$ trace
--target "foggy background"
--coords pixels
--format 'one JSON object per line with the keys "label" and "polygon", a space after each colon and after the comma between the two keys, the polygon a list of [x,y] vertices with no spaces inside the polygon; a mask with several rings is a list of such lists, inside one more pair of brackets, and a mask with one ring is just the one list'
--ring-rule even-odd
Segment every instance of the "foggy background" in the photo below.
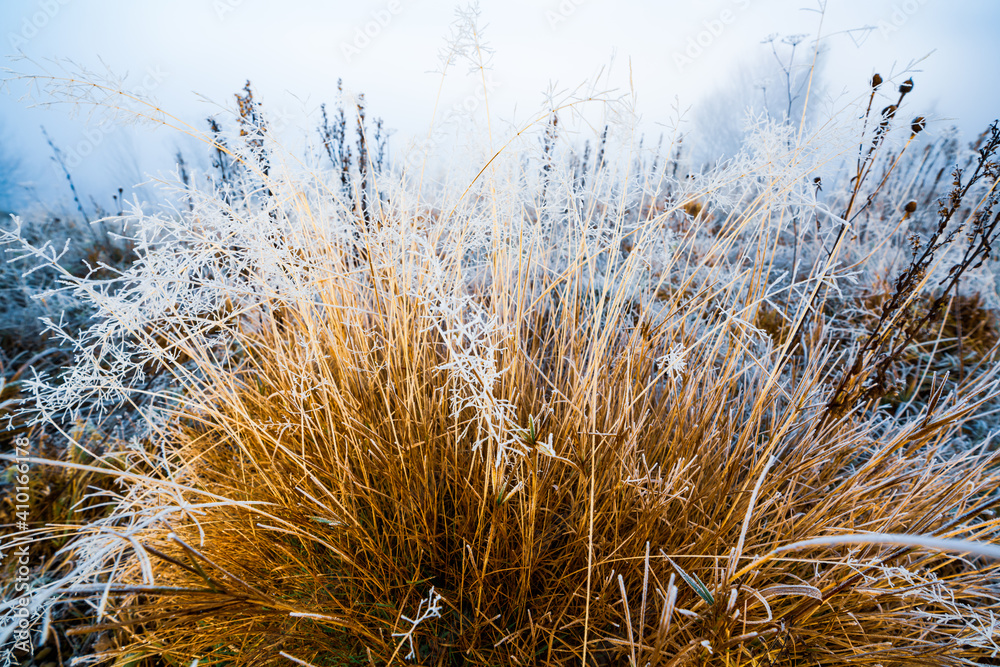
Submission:
{"label": "foggy background", "polygon": [[[370,118],[380,116],[391,131],[390,152],[393,156],[427,133],[440,87],[437,121],[457,110],[481,121],[486,116],[480,74],[469,74],[468,63],[456,62],[441,85],[439,54],[446,47],[457,4],[433,0],[356,0],[351,2],[238,0],[172,0],[168,2],[128,2],[124,0],[5,0],[0,6],[0,30],[8,71],[0,99],[0,208],[18,211],[37,201],[53,209],[69,201],[69,188],[40,129],[42,125],[68,162],[81,195],[111,209],[111,194],[159,174],[168,178],[178,149],[194,169],[209,169],[208,148],[168,128],[102,124],[83,107],[36,105],[50,99],[42,93],[21,100],[30,87],[12,76],[60,70],[51,59],[69,59],[93,73],[125,76],[125,87],[142,93],[172,115],[202,131],[210,114],[232,130],[233,95],[249,79],[270,123],[288,147],[302,146],[316,127],[320,103],[336,104],[338,77],[348,94],[365,93]],[[994,0],[829,0],[822,15],[815,0],[711,0],[694,3],[593,0],[483,0],[480,4],[481,39],[489,46],[488,102],[496,143],[506,137],[505,121],[523,123],[545,108],[546,94],[570,91],[603,71],[602,87],[635,94],[644,129],[655,135],[681,118],[680,129],[700,135],[702,158],[721,157],[738,145],[742,120],[748,104],[781,115],[785,110],[785,82],[766,38],[775,34],[774,47],[784,59],[797,36],[793,76],[801,76],[811,63],[818,33],[823,49],[810,103],[817,109],[841,109],[864,94],[874,71],[887,78],[910,68],[917,87],[908,98],[908,115],[927,114],[932,134],[955,124],[969,141],[1000,114],[1000,47],[1000,4]],[[139,197],[156,195],[147,185]]]}

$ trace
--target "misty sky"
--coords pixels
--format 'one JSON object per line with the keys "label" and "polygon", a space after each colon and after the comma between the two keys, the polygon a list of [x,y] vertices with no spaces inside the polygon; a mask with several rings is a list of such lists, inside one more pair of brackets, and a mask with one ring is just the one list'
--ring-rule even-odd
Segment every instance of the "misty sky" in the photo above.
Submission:
{"label": "misty sky", "polygon": [[[90,70],[103,71],[105,65],[178,118],[204,129],[204,118],[232,105],[233,95],[248,78],[263,105],[291,135],[312,130],[321,102],[335,103],[338,76],[350,92],[365,92],[370,113],[384,118],[395,148],[426,132],[441,82],[438,54],[445,45],[457,5],[439,0],[353,0],[349,2],[238,0],[2,0],[0,14],[4,54],[21,53],[51,69],[50,59],[69,58]],[[800,47],[800,64],[808,62],[821,21],[815,0],[716,0],[693,2],[619,0],[483,0],[480,5],[484,41],[493,49],[488,85],[491,118],[522,121],[544,107],[546,91],[573,89],[612,63],[608,81],[623,92],[635,90],[638,112],[651,126],[670,120],[676,99],[684,110],[728,85],[741,67],[772,57],[761,40],[771,33],[809,35]],[[864,93],[871,73],[898,74],[916,60],[916,88],[909,101],[912,111],[937,119],[930,131],[956,123],[969,139],[1000,114],[1000,2],[990,0],[828,0],[821,35],[828,52],[822,78],[824,100],[851,100]],[[39,127],[43,123],[56,144],[72,157],[74,176],[84,193],[107,203],[114,188],[172,168],[171,154],[180,147],[195,165],[208,166],[204,148],[167,129],[138,128],[87,130],[85,111],[63,106],[39,110],[18,99],[26,88],[15,80],[0,95],[0,133],[4,154],[21,157],[20,180],[33,182],[39,198],[67,197],[66,181],[55,171]],[[438,114],[477,96],[483,83],[459,63],[444,81]],[[32,62],[8,60],[7,66],[20,74],[40,71]]]}

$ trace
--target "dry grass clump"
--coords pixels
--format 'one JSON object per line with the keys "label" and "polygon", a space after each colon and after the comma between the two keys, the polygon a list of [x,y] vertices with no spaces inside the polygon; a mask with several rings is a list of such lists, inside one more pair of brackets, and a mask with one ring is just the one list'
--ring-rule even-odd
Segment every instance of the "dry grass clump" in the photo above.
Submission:
{"label": "dry grass clump", "polygon": [[[814,183],[823,137],[796,138],[790,127],[763,122],[736,161],[691,178],[665,176],[674,165],[647,168],[626,149],[618,163],[605,143],[592,170],[559,156],[555,116],[549,113],[540,167],[513,140],[468,182],[429,193],[420,176],[371,168],[359,169],[329,156],[333,172],[296,173],[274,151],[263,121],[224,144],[214,128],[208,144],[241,165],[239,187],[190,193],[190,208],[171,219],[133,210],[130,222],[138,261],[109,282],[63,275],[76,294],[96,304],[95,324],[72,340],[77,360],[58,383],[32,383],[41,419],[59,422],[87,407],[96,413],[129,402],[149,423],[142,436],[91,452],[93,462],[48,462],[116,479],[112,512],[76,528],[76,538],[60,551],[69,573],[38,590],[36,608],[53,596],[81,599],[94,610],[90,630],[116,638],[93,662],[112,657],[118,665],[422,664],[433,665],[811,665],[968,664],[997,656],[999,467],[991,439],[969,445],[957,439],[963,424],[997,396],[996,367],[979,368],[946,393],[941,384],[904,419],[892,419],[869,390],[923,331],[907,309],[923,291],[933,258],[911,263],[890,299],[900,302],[866,330],[838,319],[837,303],[851,273],[837,266],[854,206],[868,210],[879,193],[851,182],[839,218],[816,200]],[[860,172],[867,174],[891,130],[895,109],[866,133]],[[788,243],[789,222],[822,212],[839,221]],[[978,228],[987,257],[993,229],[980,209]]]}
{"label": "dry grass clump", "polygon": [[[146,593],[139,564],[115,578],[125,590],[112,618],[135,637],[126,654],[165,656],[170,664],[286,664],[283,653],[317,666],[408,657],[422,664],[580,664],[585,640],[591,663],[830,664],[873,664],[904,660],[953,664],[992,653],[996,564],[922,549],[873,545],[817,547],[754,564],[753,559],[797,540],[848,533],[913,533],[995,540],[990,511],[998,502],[995,455],[982,451],[949,453],[946,438],[975,404],[951,402],[903,428],[842,422],[816,435],[808,381],[784,392],[763,373],[747,373],[730,349],[724,324],[702,354],[692,352],[682,379],[657,381],[653,350],[667,343],[655,333],[585,322],[569,333],[559,323],[581,315],[564,302],[517,317],[523,324],[496,353],[506,371],[494,394],[517,401],[514,462],[498,473],[487,457],[473,451],[478,415],[451,409],[447,343],[423,322],[427,311],[385,291],[380,318],[372,289],[369,303],[332,317],[310,308],[252,338],[253,357],[200,387],[205,413],[174,437],[197,503],[215,495],[230,502],[199,507],[189,520],[174,517],[141,533],[157,586],[178,589]],[[440,616],[421,623],[409,644],[399,639],[427,595],[441,595]],[[328,295],[343,308],[347,298],[340,285]]]}

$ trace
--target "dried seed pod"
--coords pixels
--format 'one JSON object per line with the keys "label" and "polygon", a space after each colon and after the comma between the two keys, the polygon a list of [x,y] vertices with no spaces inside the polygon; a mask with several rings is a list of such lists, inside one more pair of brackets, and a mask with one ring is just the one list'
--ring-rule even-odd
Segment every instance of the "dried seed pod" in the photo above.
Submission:
{"label": "dried seed pod", "polygon": [[917,116],[911,123],[911,132],[915,135],[925,129],[926,123],[926,119],[922,116]]}
{"label": "dried seed pod", "polygon": [[879,73],[875,73],[871,80],[871,88],[876,89],[882,84],[883,80]]}
{"label": "dried seed pod", "polygon": [[906,204],[904,209],[907,214],[911,214],[916,211],[917,207],[916,201],[911,200]]}
{"label": "dried seed pod", "polygon": [[905,81],[899,87],[899,92],[904,95],[912,91],[914,84],[912,78],[910,78]]}
{"label": "dried seed pod", "polygon": [[881,114],[883,118],[888,119],[893,118],[898,107],[895,105],[889,105],[882,110]]}

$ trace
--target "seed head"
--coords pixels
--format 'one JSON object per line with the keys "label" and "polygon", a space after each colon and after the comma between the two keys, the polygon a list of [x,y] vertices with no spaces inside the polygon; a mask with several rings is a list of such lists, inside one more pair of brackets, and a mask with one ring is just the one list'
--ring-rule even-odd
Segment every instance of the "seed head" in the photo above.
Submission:
{"label": "seed head", "polygon": [[899,92],[904,95],[912,91],[913,87],[913,81],[911,77],[905,81],[899,87]]}
{"label": "seed head", "polygon": [[871,88],[876,89],[882,84],[883,80],[879,73],[875,73],[871,80]]}
{"label": "seed head", "polygon": [[881,114],[883,118],[888,119],[893,118],[897,109],[897,105],[889,105],[882,110]]}
{"label": "seed head", "polygon": [[917,202],[912,200],[906,204],[904,209],[907,214],[911,214],[915,212],[917,208]]}
{"label": "seed head", "polygon": [[914,136],[925,129],[926,123],[926,119],[922,116],[917,116],[911,123],[911,130]]}

